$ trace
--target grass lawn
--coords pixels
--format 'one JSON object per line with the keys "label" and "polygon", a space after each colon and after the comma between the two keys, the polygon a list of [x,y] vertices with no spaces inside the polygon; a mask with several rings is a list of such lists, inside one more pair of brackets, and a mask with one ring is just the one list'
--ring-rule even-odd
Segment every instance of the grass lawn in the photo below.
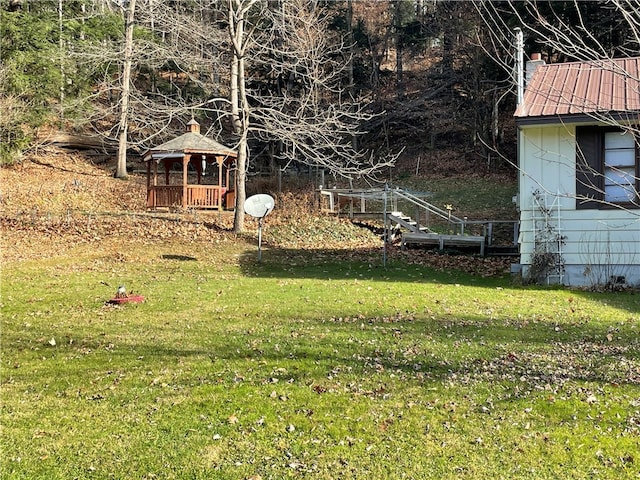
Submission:
{"label": "grass lawn", "polygon": [[517,194],[517,185],[515,181],[506,178],[489,180],[479,177],[470,176],[463,179],[439,178],[433,178],[419,182],[416,178],[404,180],[403,185],[410,190],[424,191],[428,193],[427,201],[441,208],[450,203],[453,208],[453,214],[459,217],[467,216],[474,220],[507,220],[519,218],[516,207],[512,200],[513,196]]}
{"label": "grass lawn", "polygon": [[[257,263],[255,241],[241,239],[219,243],[139,242],[105,251],[80,243],[51,258],[6,262],[2,271],[1,479],[172,479],[272,479],[295,478],[340,479],[461,478],[640,478],[640,294],[600,293],[514,286],[508,278],[485,278],[455,272],[441,273],[394,258],[382,269],[379,253],[264,249],[262,263]],[[119,284],[146,297],[144,304],[106,305]]]}

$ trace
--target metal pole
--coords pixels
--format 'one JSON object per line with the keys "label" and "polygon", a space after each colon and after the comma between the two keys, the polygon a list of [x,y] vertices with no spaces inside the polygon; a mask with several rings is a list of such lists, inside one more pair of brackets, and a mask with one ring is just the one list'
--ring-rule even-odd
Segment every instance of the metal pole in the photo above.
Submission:
{"label": "metal pole", "polygon": [[520,105],[523,99],[524,93],[524,51],[523,31],[518,27],[514,28],[515,34],[515,44],[516,54],[515,77],[517,88],[517,105]]}
{"label": "metal pole", "polygon": [[383,212],[384,220],[384,230],[383,239],[384,243],[383,248],[383,267],[387,268],[386,267],[387,259],[387,254],[388,232],[388,228],[387,205],[387,198],[388,186],[385,182],[384,193],[384,214]]}
{"label": "metal pole", "polygon": [[262,229],[263,217],[259,218],[258,238],[258,260],[260,263],[261,259],[261,247],[262,233]]}

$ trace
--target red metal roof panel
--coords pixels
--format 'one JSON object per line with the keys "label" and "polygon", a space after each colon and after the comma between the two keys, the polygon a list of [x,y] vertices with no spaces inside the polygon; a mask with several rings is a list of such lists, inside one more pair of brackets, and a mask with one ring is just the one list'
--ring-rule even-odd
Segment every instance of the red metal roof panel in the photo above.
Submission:
{"label": "red metal roof panel", "polygon": [[584,62],[576,62],[542,65],[538,66],[526,88],[523,100],[516,110],[515,116],[520,118],[574,114],[589,114],[609,112],[640,112],[640,57],[621,59],[612,59]]}

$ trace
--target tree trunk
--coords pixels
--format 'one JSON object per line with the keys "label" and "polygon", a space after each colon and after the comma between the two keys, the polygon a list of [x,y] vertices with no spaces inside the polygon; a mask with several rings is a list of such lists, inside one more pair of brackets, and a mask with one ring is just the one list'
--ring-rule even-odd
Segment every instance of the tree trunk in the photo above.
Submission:
{"label": "tree trunk", "polygon": [[229,0],[229,31],[231,39],[233,52],[232,57],[230,87],[232,123],[235,133],[239,136],[236,177],[236,191],[234,221],[233,232],[238,233],[244,232],[244,220],[245,216],[244,207],[246,196],[246,174],[248,158],[248,142],[249,116],[250,110],[246,94],[245,64],[244,60],[245,50],[245,15],[255,1],[250,0],[245,3],[241,0]]}
{"label": "tree trunk", "polygon": [[245,75],[244,60],[241,56],[238,60],[238,76],[237,74],[239,99],[242,109],[239,113],[240,133],[240,140],[238,146],[236,181],[236,201],[234,219],[234,232],[239,233],[244,231],[244,220],[245,214],[244,209],[244,205],[246,198],[246,174],[248,158],[248,142],[249,110],[245,88]]}
{"label": "tree trunk", "polygon": [[248,145],[247,144],[247,132],[245,131],[241,138],[238,146],[237,169],[235,177],[236,181],[236,193],[233,231],[236,233],[240,233],[244,231],[244,222],[245,218],[244,205],[246,198],[246,172]]}
{"label": "tree trunk", "polygon": [[354,81],[354,49],[355,43],[353,31],[353,7],[352,0],[348,0],[347,3],[346,19],[347,25],[347,32],[348,46],[349,60],[347,69],[348,71],[348,92],[353,96],[355,88]]}
{"label": "tree trunk", "polygon": [[404,97],[403,67],[403,49],[402,28],[401,9],[402,5],[399,1],[395,7],[395,37],[396,57],[397,91],[397,95],[400,100]]}
{"label": "tree trunk", "polygon": [[63,26],[63,5],[62,0],[59,0],[58,7],[58,11],[59,43],[60,67],[61,78],[60,91],[60,106],[61,118],[64,119],[64,112],[65,90],[66,77],[64,63],[65,56],[64,51]]}
{"label": "tree trunk", "polygon": [[135,6],[135,0],[129,0],[129,2],[125,17],[125,41],[124,62],[121,81],[122,85],[121,94],[121,108],[119,126],[119,140],[117,166],[115,176],[117,178],[125,178],[127,175],[127,145],[128,123],[128,112],[130,92],[130,86],[133,44],[133,37]]}

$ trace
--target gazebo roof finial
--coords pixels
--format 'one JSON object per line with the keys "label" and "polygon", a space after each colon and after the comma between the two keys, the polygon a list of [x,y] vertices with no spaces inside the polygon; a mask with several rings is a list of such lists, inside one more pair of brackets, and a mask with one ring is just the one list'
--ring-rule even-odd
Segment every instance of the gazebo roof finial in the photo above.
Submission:
{"label": "gazebo roof finial", "polygon": [[194,117],[192,117],[192,119],[187,123],[187,127],[186,131],[188,132],[200,134],[200,124],[196,121]]}

